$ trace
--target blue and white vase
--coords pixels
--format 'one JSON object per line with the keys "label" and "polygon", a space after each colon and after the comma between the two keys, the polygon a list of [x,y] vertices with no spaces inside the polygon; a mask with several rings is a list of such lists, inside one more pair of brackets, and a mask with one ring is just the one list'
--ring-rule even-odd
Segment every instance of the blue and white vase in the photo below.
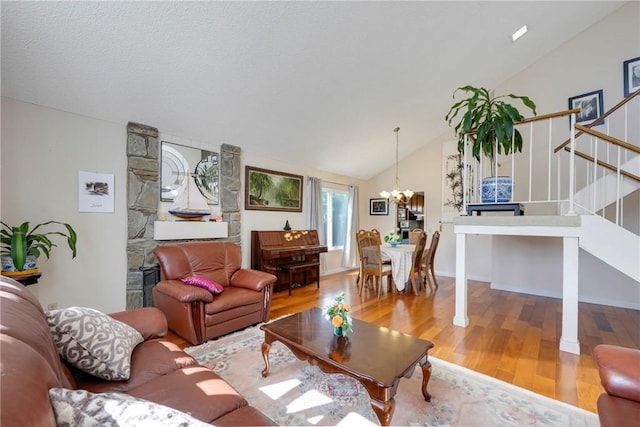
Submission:
{"label": "blue and white vase", "polygon": [[511,201],[513,186],[512,177],[500,176],[498,177],[493,177],[483,178],[481,186],[482,203],[507,203]]}
{"label": "blue and white vase", "polygon": [[[15,267],[12,259],[10,255],[1,255],[2,267],[2,271],[9,272],[14,272],[19,271]],[[27,255],[23,266],[22,271],[32,270],[36,268],[37,260],[35,256],[31,255]]]}

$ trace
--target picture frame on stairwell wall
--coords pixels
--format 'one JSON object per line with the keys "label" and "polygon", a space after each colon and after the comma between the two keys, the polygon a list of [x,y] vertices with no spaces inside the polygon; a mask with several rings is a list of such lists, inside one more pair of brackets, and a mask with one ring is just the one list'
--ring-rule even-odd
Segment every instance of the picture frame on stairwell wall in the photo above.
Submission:
{"label": "picture frame on stairwell wall", "polygon": [[623,62],[624,90],[624,96],[625,98],[640,89],[640,57],[636,57]]}
{"label": "picture frame on stairwell wall", "polygon": [[[568,105],[569,109],[574,109],[579,108],[581,111],[576,116],[576,124],[583,125],[583,126],[590,125],[594,120],[602,115],[604,111],[603,94],[603,89],[594,91],[568,98]],[[604,119],[594,124],[594,126],[598,126],[604,124]]]}

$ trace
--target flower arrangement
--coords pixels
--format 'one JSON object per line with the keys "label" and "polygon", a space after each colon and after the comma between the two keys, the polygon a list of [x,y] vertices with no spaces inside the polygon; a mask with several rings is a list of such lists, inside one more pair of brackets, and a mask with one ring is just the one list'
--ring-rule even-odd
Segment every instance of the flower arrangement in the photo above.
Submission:
{"label": "flower arrangement", "polygon": [[388,234],[384,236],[384,241],[387,243],[400,243],[402,242],[402,238],[400,234],[397,230],[398,229],[394,229],[393,231]]}
{"label": "flower arrangement", "polygon": [[350,306],[344,302],[345,295],[344,291],[334,299],[334,303],[331,305],[326,307],[326,317],[332,324],[336,333],[339,328],[341,331],[341,335],[352,330],[352,320],[350,314],[349,315]]}

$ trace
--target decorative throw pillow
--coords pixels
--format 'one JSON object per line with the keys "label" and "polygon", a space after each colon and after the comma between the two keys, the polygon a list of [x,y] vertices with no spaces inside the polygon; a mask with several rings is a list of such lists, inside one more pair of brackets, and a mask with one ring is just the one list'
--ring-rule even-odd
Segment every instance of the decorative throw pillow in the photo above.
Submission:
{"label": "decorative throw pillow", "polygon": [[202,288],[207,290],[215,295],[221,294],[224,290],[224,286],[216,282],[205,277],[199,276],[191,276],[181,279],[186,284]]}
{"label": "decorative throw pillow", "polygon": [[145,427],[165,426],[180,427],[195,426],[199,427],[212,426],[195,418],[188,414],[175,409],[121,393],[91,393],[85,390],[73,390],[61,388],[51,388],[48,393],[54,412],[57,426],[136,426]]}
{"label": "decorative throw pillow", "polygon": [[144,340],[140,333],[125,323],[116,320],[94,309],[78,307],[72,307],[67,309],[54,310],[47,312],[47,318],[50,329],[59,354],[67,362],[81,370],[106,380],[125,380],[129,378],[131,357],[134,347]]}

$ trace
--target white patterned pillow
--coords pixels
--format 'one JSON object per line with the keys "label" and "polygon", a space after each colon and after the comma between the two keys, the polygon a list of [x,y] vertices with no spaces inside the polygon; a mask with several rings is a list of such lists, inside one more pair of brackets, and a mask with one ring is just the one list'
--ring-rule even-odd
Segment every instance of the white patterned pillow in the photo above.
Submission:
{"label": "white patterned pillow", "polygon": [[78,307],[72,307],[67,309],[54,310],[47,313],[48,323],[60,356],[72,365],[83,371],[103,379],[115,381],[128,379],[130,375],[130,362],[133,349],[144,340],[140,333],[125,323],[116,320],[94,309]]}
{"label": "white patterned pillow", "polygon": [[78,426],[88,427],[93,426],[107,426],[120,427],[124,426],[149,427],[163,426],[178,427],[194,426],[199,427],[212,427],[188,414],[169,407],[120,393],[91,393],[85,390],[73,390],[61,388],[51,388],[48,393],[54,412],[57,426],[67,427]]}

